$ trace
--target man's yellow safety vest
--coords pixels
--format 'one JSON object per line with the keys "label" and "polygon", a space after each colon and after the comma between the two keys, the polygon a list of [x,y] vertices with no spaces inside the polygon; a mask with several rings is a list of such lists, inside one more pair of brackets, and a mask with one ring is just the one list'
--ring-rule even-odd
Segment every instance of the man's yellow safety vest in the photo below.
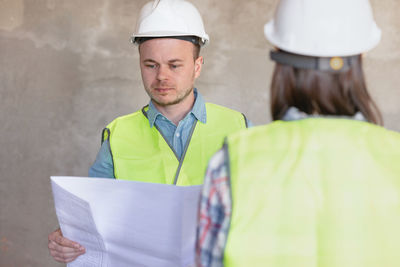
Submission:
{"label": "man's yellow safety vest", "polygon": [[224,266],[312,267],[400,267],[400,134],[369,123],[345,119],[311,118],[292,122],[275,121],[269,125],[235,133],[227,138],[227,148],[229,153],[232,202],[231,222],[224,257]]}
{"label": "man's yellow safety vest", "polygon": [[206,103],[207,121],[204,125],[200,120],[196,122],[192,129],[192,136],[189,138],[187,147],[179,160],[170,146],[160,133],[155,127],[150,127],[149,122],[146,116],[147,107],[140,111],[124,116],[118,118],[109,124],[103,133],[103,141],[108,138],[110,145],[114,168],[114,172],[115,178],[129,180],[167,184],[186,185],[197,185],[202,184],[208,161],[213,154],[222,146],[224,138],[229,134],[246,127],[246,121],[242,113],[220,106],[214,104]]}

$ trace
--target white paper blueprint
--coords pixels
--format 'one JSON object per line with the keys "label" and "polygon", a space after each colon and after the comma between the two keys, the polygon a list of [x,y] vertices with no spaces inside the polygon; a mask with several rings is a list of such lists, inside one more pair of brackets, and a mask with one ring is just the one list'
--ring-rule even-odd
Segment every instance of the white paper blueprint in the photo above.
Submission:
{"label": "white paper blueprint", "polygon": [[64,236],[83,245],[86,249],[86,253],[67,265],[71,267],[84,266],[108,266],[149,266],[153,267],[161,266],[165,267],[172,266],[190,266],[194,264],[195,241],[198,202],[200,194],[201,186],[178,186],[98,178],[53,176],[51,179],[57,216]]}

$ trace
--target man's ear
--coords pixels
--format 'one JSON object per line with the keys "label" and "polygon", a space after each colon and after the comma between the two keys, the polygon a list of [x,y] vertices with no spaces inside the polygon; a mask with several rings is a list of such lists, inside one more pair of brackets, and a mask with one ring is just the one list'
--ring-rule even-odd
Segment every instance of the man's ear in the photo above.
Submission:
{"label": "man's ear", "polygon": [[202,67],[204,60],[202,56],[200,56],[195,60],[194,64],[195,62],[194,66],[195,70],[195,78],[198,78],[200,75],[202,68]]}

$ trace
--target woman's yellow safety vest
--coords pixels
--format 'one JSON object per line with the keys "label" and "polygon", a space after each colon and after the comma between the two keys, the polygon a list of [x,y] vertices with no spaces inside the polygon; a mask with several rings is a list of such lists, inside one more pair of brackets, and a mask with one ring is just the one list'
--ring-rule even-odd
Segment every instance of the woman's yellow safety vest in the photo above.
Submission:
{"label": "woman's yellow safety vest", "polygon": [[114,172],[115,178],[120,179],[167,184],[186,185],[197,185],[202,184],[208,161],[213,154],[222,146],[224,138],[229,134],[246,127],[246,122],[242,113],[214,104],[206,103],[207,121],[204,125],[201,121],[197,121],[194,127],[186,149],[179,160],[159,131],[154,127],[150,127],[149,122],[146,116],[147,107],[140,111],[124,116],[118,118],[109,124],[103,133],[103,141],[109,139],[114,168]]}
{"label": "woman's yellow safety vest", "polygon": [[224,256],[224,266],[312,267],[400,267],[400,134],[369,123],[345,119],[311,118],[292,122],[277,121],[266,126],[256,127],[245,132],[241,131],[229,136],[227,140],[230,162],[232,205],[231,223]]}

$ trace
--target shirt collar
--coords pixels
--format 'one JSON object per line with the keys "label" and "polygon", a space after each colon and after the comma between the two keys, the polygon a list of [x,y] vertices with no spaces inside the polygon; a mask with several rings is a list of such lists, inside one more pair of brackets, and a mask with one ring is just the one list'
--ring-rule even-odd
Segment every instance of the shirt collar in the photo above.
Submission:
{"label": "shirt collar", "polygon": [[[204,100],[202,96],[197,90],[198,89],[194,88],[194,92],[195,100],[193,107],[189,114],[193,114],[194,117],[198,120],[203,123],[206,123],[206,108]],[[149,121],[150,125],[150,127],[153,127],[158,116],[165,117],[162,113],[158,111],[151,100],[150,100],[149,104],[149,108],[147,112],[147,117]]]}
{"label": "shirt collar", "polygon": [[305,113],[301,111],[295,107],[290,107],[286,112],[282,119],[284,121],[290,121],[303,119],[310,118],[326,117],[337,118],[352,119],[362,121],[366,121],[365,117],[363,116],[361,112],[357,112],[355,115],[351,116],[335,116],[329,115],[331,116],[323,115],[310,115]]}

